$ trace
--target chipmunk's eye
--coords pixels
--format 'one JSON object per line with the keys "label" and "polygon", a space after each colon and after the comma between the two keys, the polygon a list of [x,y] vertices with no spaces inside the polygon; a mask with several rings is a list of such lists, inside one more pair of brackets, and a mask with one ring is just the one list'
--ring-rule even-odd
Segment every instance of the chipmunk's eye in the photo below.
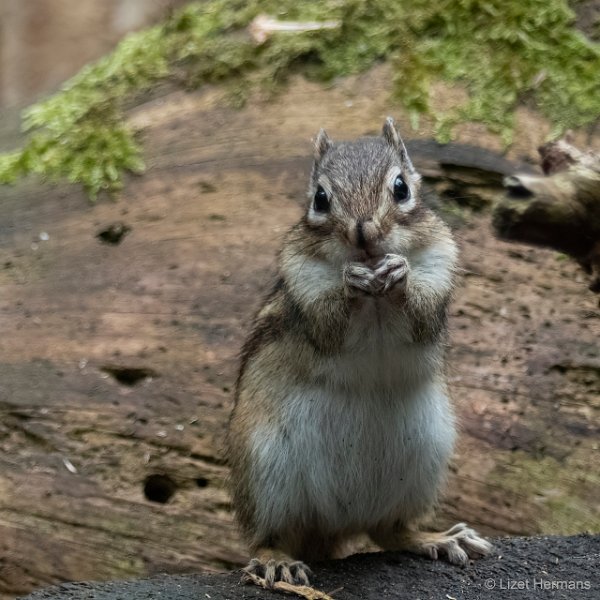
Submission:
{"label": "chipmunk's eye", "polygon": [[407,184],[399,174],[394,181],[393,190],[394,200],[399,203],[406,202],[410,197],[410,190]]}
{"label": "chipmunk's eye", "polygon": [[315,193],[313,206],[316,212],[329,212],[330,207],[330,203],[327,194],[323,188],[319,185]]}

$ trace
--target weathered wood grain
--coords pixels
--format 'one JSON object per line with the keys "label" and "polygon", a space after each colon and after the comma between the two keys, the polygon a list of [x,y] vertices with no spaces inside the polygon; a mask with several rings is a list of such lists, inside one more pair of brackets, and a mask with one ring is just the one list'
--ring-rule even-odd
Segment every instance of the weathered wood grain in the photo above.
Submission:
{"label": "weathered wood grain", "polygon": [[493,221],[495,230],[502,239],[530,243],[555,249],[574,258],[591,277],[590,290],[600,294],[600,153],[584,152],[563,140],[540,146],[540,161],[546,176],[515,173],[505,179],[506,195],[494,208]]}
{"label": "weathered wood grain", "polygon": [[[91,206],[76,187],[27,185],[0,190],[0,594],[7,598],[42,585],[67,580],[120,578],[166,571],[223,570],[246,559],[230,513],[221,453],[239,350],[251,314],[269,286],[274,258],[283,232],[298,216],[309,166],[310,137],[322,124],[337,138],[377,131],[384,116],[395,111],[386,102],[384,73],[379,71],[328,90],[299,81],[273,103],[255,101],[242,111],[225,108],[216,89],[197,94],[174,93],[132,111],[132,121],[142,128],[149,169],[143,177],[131,178],[118,202],[104,200]],[[464,280],[452,310],[451,383],[463,432],[438,521],[467,520],[486,533],[571,533],[585,529],[599,531],[597,445],[600,380],[599,314],[572,264],[558,261],[552,252],[505,244],[493,239],[487,213],[472,216],[458,233],[463,251]],[[169,475],[175,491],[167,504],[154,503],[144,496],[144,482],[149,475]],[[127,386],[107,372],[107,366],[150,370],[156,375]],[[132,228],[119,245],[104,244],[95,234],[117,220]],[[415,149],[416,156],[435,178],[446,167]],[[486,166],[496,180],[504,167]]]}

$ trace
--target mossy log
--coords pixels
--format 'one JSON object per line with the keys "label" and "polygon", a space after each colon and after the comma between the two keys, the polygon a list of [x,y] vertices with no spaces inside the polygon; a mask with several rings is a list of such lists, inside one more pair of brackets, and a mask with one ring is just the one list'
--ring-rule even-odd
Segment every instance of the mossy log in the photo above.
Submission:
{"label": "mossy log", "polygon": [[[131,111],[131,122],[143,132],[149,167],[143,177],[130,179],[119,202],[100,201],[92,207],[78,187],[21,185],[0,190],[0,573],[0,600],[10,600],[40,587],[72,580],[114,580],[208,570],[230,571],[249,559],[231,515],[221,448],[231,404],[240,347],[257,302],[269,289],[274,259],[285,230],[298,219],[310,169],[310,135],[324,124],[336,140],[378,131],[382,116],[392,112],[384,94],[390,75],[384,68],[330,89],[298,78],[280,97],[267,102],[254,101],[239,111],[223,104],[220,89],[194,93],[173,92]],[[485,535],[573,534],[582,531],[600,532],[599,480],[595,462],[599,426],[600,360],[595,303],[573,280],[578,267],[546,251],[501,243],[489,234],[489,215],[466,212],[457,234],[461,241],[464,278],[451,310],[450,387],[461,428],[457,452],[434,526],[442,529],[464,518]],[[438,207],[452,209],[459,197],[498,194],[503,177],[522,170],[490,152],[455,144],[443,146],[421,139],[409,144],[409,151],[428,185],[444,185],[453,193],[441,196]],[[412,598],[462,597],[459,587],[422,593],[394,574],[392,584]],[[418,583],[428,567],[463,578],[466,572],[418,559],[411,568]],[[347,574],[339,585],[331,579],[317,579],[314,584],[328,592],[351,583]],[[355,597],[364,598],[364,569],[354,579]],[[239,586],[242,597],[269,597],[266,591]],[[193,598],[218,597],[212,590],[199,588]],[[369,565],[364,556],[346,565]],[[512,578],[518,572],[497,561]],[[76,586],[74,598],[88,595]],[[238,573],[226,581],[237,586]]]}
{"label": "mossy log", "polygon": [[496,205],[493,216],[493,224],[497,235],[503,239],[528,243],[553,248],[574,258],[593,277],[589,289],[600,294],[600,155],[590,152],[582,152],[564,140],[543,145],[539,148],[544,175],[517,174],[505,178],[506,197]]}

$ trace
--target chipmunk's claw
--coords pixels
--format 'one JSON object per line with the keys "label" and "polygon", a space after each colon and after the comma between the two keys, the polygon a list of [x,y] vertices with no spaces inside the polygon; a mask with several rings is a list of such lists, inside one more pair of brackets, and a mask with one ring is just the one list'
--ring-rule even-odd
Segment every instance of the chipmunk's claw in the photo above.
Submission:
{"label": "chipmunk's claw", "polygon": [[294,585],[309,585],[310,582],[309,577],[312,573],[309,567],[301,561],[295,561],[290,563],[286,561],[280,561],[273,559],[264,562],[254,557],[243,570],[242,582],[255,582],[254,576],[264,579],[265,587],[272,589],[276,581],[282,581]]}
{"label": "chipmunk's claw", "polygon": [[393,288],[403,286],[406,282],[407,276],[409,271],[409,267],[405,258],[401,256],[393,254],[388,254],[375,266],[375,278],[379,285],[379,288],[382,294],[385,294]]}
{"label": "chipmunk's claw", "polygon": [[468,563],[469,558],[476,558],[484,556],[490,553],[493,548],[492,544],[479,535],[476,531],[470,528],[465,523],[459,523],[443,533],[437,534],[431,534],[428,541],[422,546],[424,553],[429,555],[432,559],[437,560],[440,554],[445,556],[449,563],[463,566]]}
{"label": "chipmunk's claw", "polygon": [[355,296],[363,294],[374,294],[378,292],[379,288],[379,284],[375,280],[375,274],[371,268],[361,263],[350,263],[344,268],[343,275],[344,285],[349,296]]}

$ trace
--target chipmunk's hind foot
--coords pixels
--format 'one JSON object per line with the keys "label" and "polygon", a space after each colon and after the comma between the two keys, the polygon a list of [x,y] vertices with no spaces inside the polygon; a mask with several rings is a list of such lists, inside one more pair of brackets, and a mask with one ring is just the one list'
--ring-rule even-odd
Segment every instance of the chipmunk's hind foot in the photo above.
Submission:
{"label": "chipmunk's hind foot", "polygon": [[468,563],[469,558],[478,558],[491,553],[492,545],[475,531],[462,522],[451,528],[444,532],[427,532],[405,528],[389,527],[380,527],[373,531],[369,532],[372,539],[385,550],[400,551],[406,551],[426,556],[434,560],[445,558],[449,563],[463,566]]}
{"label": "chipmunk's hind foot", "polygon": [[490,553],[493,548],[492,544],[479,535],[476,531],[469,527],[464,523],[459,523],[445,532],[437,533],[415,532],[411,545],[408,549],[436,560],[442,556],[452,564],[463,566],[468,563],[469,558],[480,558]]}
{"label": "chipmunk's hind foot", "polygon": [[276,581],[282,581],[294,585],[306,586],[310,584],[309,576],[312,574],[310,568],[304,563],[300,561],[291,561],[271,559],[264,561],[254,557],[243,570],[242,581],[255,581],[253,576],[263,579],[267,588],[272,589]]}

